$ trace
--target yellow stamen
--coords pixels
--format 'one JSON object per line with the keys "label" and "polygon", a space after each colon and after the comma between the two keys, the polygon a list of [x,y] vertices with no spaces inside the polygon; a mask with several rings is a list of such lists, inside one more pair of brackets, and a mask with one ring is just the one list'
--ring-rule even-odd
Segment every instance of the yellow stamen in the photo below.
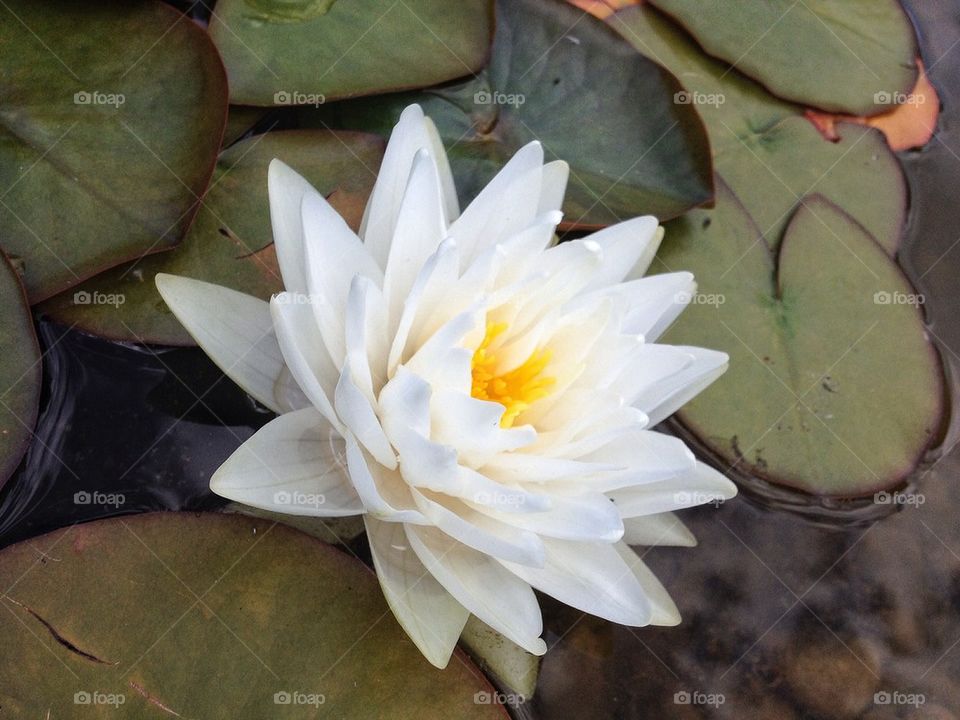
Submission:
{"label": "yellow stamen", "polygon": [[497,374],[498,357],[489,349],[492,342],[507,329],[507,324],[488,322],[484,338],[475,351],[472,360],[472,396],[478,399],[494,401],[503,405],[505,409],[500,422],[501,428],[510,428],[519,415],[535,401],[548,395],[556,381],[555,377],[543,376],[543,371],[551,359],[551,352],[543,348],[536,349],[522,364],[502,374]]}

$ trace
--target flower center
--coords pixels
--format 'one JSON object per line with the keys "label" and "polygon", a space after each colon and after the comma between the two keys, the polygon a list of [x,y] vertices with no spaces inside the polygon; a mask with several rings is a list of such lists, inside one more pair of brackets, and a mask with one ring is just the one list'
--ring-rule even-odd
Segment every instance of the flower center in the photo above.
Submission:
{"label": "flower center", "polygon": [[500,403],[505,409],[500,422],[501,428],[510,428],[518,416],[535,401],[548,395],[556,381],[554,377],[544,376],[543,371],[551,358],[551,351],[541,348],[537,349],[520,365],[504,373],[497,374],[498,359],[495,352],[490,351],[490,344],[507,329],[507,324],[487,322],[485,336],[475,351],[472,360],[472,382],[471,395],[475,398]]}

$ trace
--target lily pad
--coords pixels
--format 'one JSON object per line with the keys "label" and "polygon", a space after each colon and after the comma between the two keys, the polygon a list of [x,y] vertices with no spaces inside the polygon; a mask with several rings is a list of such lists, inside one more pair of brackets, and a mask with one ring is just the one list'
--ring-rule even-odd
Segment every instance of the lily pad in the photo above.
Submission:
{"label": "lily pad", "polygon": [[671,224],[658,257],[665,268],[693,271],[699,281],[699,293],[664,339],[673,343],[695,343],[730,353],[730,371],[677,413],[678,420],[729,468],[820,495],[859,496],[898,484],[910,473],[939,432],[943,413],[943,377],[939,358],[926,333],[918,296],[898,267],[860,225],[820,195],[808,196],[791,220],[776,261],[758,228],[730,190],[718,181],[718,203],[714,211],[696,211]]}
{"label": "lily pad", "polygon": [[0,344],[4,349],[0,363],[0,488],[18,466],[30,443],[37,416],[41,384],[41,356],[30,310],[17,271],[0,252],[0,304],[4,309],[3,318],[0,322]]}
{"label": "lily pad", "polygon": [[430,85],[468,75],[480,69],[486,61],[492,30],[491,0],[410,0],[388,3],[312,0],[219,0],[209,30],[223,58],[230,80],[231,102],[258,106],[316,104],[327,100]]}
{"label": "lily pad", "polygon": [[470,201],[516,150],[531,140],[541,140],[548,160],[561,159],[570,163],[570,179],[563,208],[568,226],[598,227],[640,214],[652,214],[667,220],[712,199],[710,152],[704,127],[694,107],[673,100],[683,89],[670,73],[636,52],[602,22],[558,0],[504,0],[497,4],[497,28],[489,69],[471,81],[416,93],[405,93],[340,104],[320,113],[322,121],[386,133],[409,103],[418,102],[436,123],[447,148],[462,202]]}
{"label": "lily pad", "polygon": [[443,672],[435,669],[423,658],[392,617],[374,575],[364,565],[312,537],[282,525],[235,515],[155,513],[78,525],[8,548],[0,554],[0,577],[18,580],[0,599],[6,609],[0,616],[0,632],[6,650],[0,659],[0,680],[4,707],[18,717],[114,717],[119,706],[124,717],[244,718],[372,718],[507,718],[501,706],[475,702],[475,695],[489,697],[492,688],[460,652]]}
{"label": "lily pad", "polygon": [[227,148],[239,140],[273,111],[260,107],[231,105],[228,112],[228,116],[222,144],[223,148]]}
{"label": "lily pad", "polygon": [[114,265],[176,245],[188,228],[212,171],[225,123],[227,91],[222,65],[206,33],[188,18],[161,2],[75,4],[42,0],[8,0],[0,9],[0,46],[5,50],[0,78],[0,234],[5,251],[23,261],[25,284],[31,302],[40,301]]}
{"label": "lily pad", "polygon": [[616,12],[606,21],[641,53],[658,62],[675,74],[687,88],[682,100],[696,106],[708,128],[716,169],[755,218],[771,246],[778,245],[787,221],[803,196],[819,192],[864,226],[893,255],[900,243],[906,211],[907,188],[900,166],[879,132],[839,122],[835,142],[827,141],[803,115],[804,109],[776,98],[755,82],[707,55],[675,24],[650,6],[632,6]]}
{"label": "lily pad", "polygon": [[650,0],[654,5],[671,15],[690,31],[707,52],[761,82],[775,94],[793,101],[827,110],[862,115],[888,110],[898,95],[907,94],[917,78],[917,44],[911,23],[897,0],[804,0],[766,0],[762,2],[731,3],[718,0]]}
{"label": "lily pad", "polygon": [[323,131],[281,131],[258,135],[236,143],[222,153],[200,212],[183,243],[177,248],[98,275],[79,287],[44,302],[38,309],[59,321],[111,339],[170,345],[191,345],[195,343],[158,294],[153,277],[161,272],[197,278],[266,299],[283,288],[272,240],[267,187],[267,171],[270,161],[277,157],[308,178],[357,229],[365,202],[374,182],[383,151],[383,141],[377,136],[360,133]]}

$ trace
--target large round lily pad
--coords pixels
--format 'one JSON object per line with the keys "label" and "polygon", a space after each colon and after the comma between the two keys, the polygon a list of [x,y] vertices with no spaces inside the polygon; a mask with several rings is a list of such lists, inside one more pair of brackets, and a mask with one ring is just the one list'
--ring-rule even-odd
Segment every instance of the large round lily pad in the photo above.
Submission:
{"label": "large round lily pad", "polygon": [[315,104],[334,99],[430,85],[467,75],[481,69],[487,57],[492,30],[491,0],[404,0],[392,3],[358,2],[343,0],[219,0],[209,30],[222,55],[230,78],[231,102],[250,105],[290,105]]}
{"label": "large round lily pad", "polygon": [[155,0],[132,3],[69,3],[50,0],[9,0],[0,7],[0,43],[4,58],[0,73],[0,229],[3,250],[23,264],[26,289],[32,303],[44,299],[110,266],[177,245],[188,227],[212,171],[225,123],[227,95],[225,75],[216,51],[205,32],[185,16]]}
{"label": "large round lily pad", "polygon": [[4,348],[0,360],[0,488],[17,467],[30,442],[37,415],[41,384],[41,356],[33,325],[33,319],[18,274],[5,257],[0,252],[0,303],[4,310],[0,327],[0,347]]}
{"label": "large round lily pad", "polygon": [[154,280],[158,272],[183,275],[229,287],[265,299],[283,289],[273,244],[269,212],[267,170],[271,160],[278,157],[310,180],[353,225],[358,228],[367,196],[373,185],[383,152],[383,141],[377,136],[361,133],[322,131],[280,131],[258,135],[239,142],[223,152],[201,210],[183,243],[177,248],[98,275],[80,286],[44,302],[39,309],[57,320],[112,339],[172,345],[191,345],[195,343],[158,294]]}
{"label": "large round lily pad", "polygon": [[766,0],[762,2],[731,3],[720,0],[650,0],[653,4],[672,15],[689,30],[708,53],[723,60],[762,83],[777,95],[806,105],[858,115],[872,114],[886,110],[913,87],[917,74],[915,62],[917,46],[912,26],[898,0]]}
{"label": "large round lily pad", "polygon": [[900,166],[879,132],[845,123],[837,124],[838,142],[827,141],[803,116],[800,107],[774,97],[756,82],[705,54],[679,27],[650,6],[632,6],[614,13],[606,21],[640,52],[672,71],[687,89],[684,99],[697,107],[708,129],[718,171],[755,218],[770,245],[777,246],[787,222],[803,196],[813,193],[822,194],[865,227],[892,256],[900,243],[908,195]]}
{"label": "large round lily pad", "polygon": [[939,359],[925,332],[919,298],[895,263],[859,224],[820,196],[808,196],[790,221],[776,261],[758,228],[732,193],[720,182],[716,210],[693,212],[670,225],[659,258],[665,268],[692,270],[699,283],[699,295],[665,336],[666,342],[692,343],[723,350],[732,356],[728,373],[678,412],[678,419],[728,466],[817,494],[852,497],[897,484],[911,471],[939,432],[943,407],[943,380]]}
{"label": "large round lily pad", "polygon": [[0,699],[9,717],[64,718],[102,717],[265,718],[507,718],[502,706],[475,702],[475,695],[489,698],[491,687],[460,652],[443,672],[432,667],[406,637],[390,613],[374,575],[365,566],[312,537],[282,525],[234,515],[158,513],[106,520],[72,527],[11,547],[0,553],[0,577],[5,578],[0,633],[5,651],[0,658]]}
{"label": "large round lily pad", "polygon": [[503,0],[497,4],[497,28],[489,69],[473,80],[456,85],[341,104],[320,114],[321,120],[386,133],[408,103],[419,102],[436,123],[446,145],[462,202],[470,201],[519,147],[534,139],[542,141],[547,160],[562,159],[571,164],[570,179],[564,204],[565,222],[572,226],[601,226],[644,213],[668,219],[712,199],[710,152],[704,127],[694,107],[674,100],[683,89],[670,73],[639,54],[600,21],[558,0]]}

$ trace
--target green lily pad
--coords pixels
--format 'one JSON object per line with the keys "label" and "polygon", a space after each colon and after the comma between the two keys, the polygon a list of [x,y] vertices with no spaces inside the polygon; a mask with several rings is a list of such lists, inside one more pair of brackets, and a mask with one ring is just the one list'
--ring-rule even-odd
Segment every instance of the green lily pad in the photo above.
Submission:
{"label": "green lily pad", "polygon": [[72,4],[47,0],[8,0],[0,9],[0,46],[5,50],[0,80],[0,233],[5,252],[23,261],[25,285],[31,302],[38,302],[114,265],[176,245],[186,232],[212,171],[225,123],[227,91],[222,65],[206,33],[188,18],[161,2]]}
{"label": "green lily pad", "polygon": [[29,306],[17,272],[0,252],[0,304],[4,308],[3,319],[0,323],[0,344],[4,349],[0,363],[0,488],[17,468],[30,443],[37,416],[41,384],[41,356]]}
{"label": "green lily pad", "polygon": [[487,59],[492,28],[491,0],[406,0],[390,4],[321,0],[219,0],[209,30],[223,58],[230,81],[231,102],[258,106],[316,104],[334,99],[432,85],[479,71]]}
{"label": "green lily pad", "polygon": [[3,708],[15,717],[317,718],[508,718],[501,706],[475,702],[475,695],[489,696],[492,688],[460,652],[442,672],[425,660],[392,617],[373,573],[359,562],[312,537],[282,525],[235,515],[154,513],[77,525],[6,549],[0,555],[0,577],[16,580],[1,598],[0,633],[6,650],[0,659]]}
{"label": "green lily pad", "polygon": [[271,110],[260,107],[231,105],[228,112],[227,122],[221,147],[226,148],[233,144],[240,139],[271,112]]}
{"label": "green lily pad", "polygon": [[497,4],[497,28],[489,71],[466,83],[419,92],[371,98],[324,109],[320,117],[348,127],[387,132],[406,105],[417,101],[435,122],[446,145],[462,202],[470,201],[519,147],[534,139],[542,141],[547,160],[562,159],[572,166],[564,205],[565,221],[570,226],[603,226],[639,214],[652,214],[665,220],[712,199],[710,152],[704,127],[694,107],[673,101],[682,88],[671,74],[640,55],[600,21],[558,0],[505,0]]}
{"label": "green lily pad", "polygon": [[349,221],[354,228],[359,226],[365,201],[374,183],[383,150],[383,141],[377,136],[360,133],[321,131],[281,131],[258,135],[236,143],[222,153],[201,210],[183,243],[177,248],[98,275],[80,286],[43,303],[38,309],[59,321],[111,339],[170,345],[194,345],[194,341],[171,312],[156,290],[154,276],[160,272],[187,276],[225,286],[265,299],[283,289],[272,240],[266,173],[271,160],[278,157],[313,183]]}
{"label": "green lily pad", "polygon": [[632,6],[615,13],[606,21],[639,51],[674,73],[687,88],[682,100],[696,106],[707,125],[716,169],[757,221],[771,246],[777,247],[788,220],[804,195],[819,193],[857,220],[893,255],[901,242],[907,199],[906,183],[898,162],[878,131],[846,123],[838,123],[839,142],[828,142],[802,115],[803,109],[774,97],[756,82],[703,53],[678,26],[649,6]]}
{"label": "green lily pad", "polygon": [[856,115],[868,115],[886,110],[912,89],[917,77],[916,57],[918,50],[912,25],[897,0],[804,0],[767,0],[763,2],[730,3],[719,0],[650,0],[653,4],[675,18],[691,32],[707,53],[721,59],[762,83],[775,94],[796,102],[832,111]]}
{"label": "green lily pad", "polygon": [[728,467],[820,495],[858,496],[898,484],[911,472],[939,432],[943,413],[943,378],[939,358],[926,333],[916,294],[899,268],[861,226],[821,196],[808,196],[790,221],[776,262],[756,225],[730,190],[720,181],[716,210],[696,211],[671,224],[658,257],[665,268],[691,270],[697,277],[700,292],[665,337],[666,342],[696,344],[726,351],[731,357],[729,371],[718,381],[678,412],[677,419]]}

